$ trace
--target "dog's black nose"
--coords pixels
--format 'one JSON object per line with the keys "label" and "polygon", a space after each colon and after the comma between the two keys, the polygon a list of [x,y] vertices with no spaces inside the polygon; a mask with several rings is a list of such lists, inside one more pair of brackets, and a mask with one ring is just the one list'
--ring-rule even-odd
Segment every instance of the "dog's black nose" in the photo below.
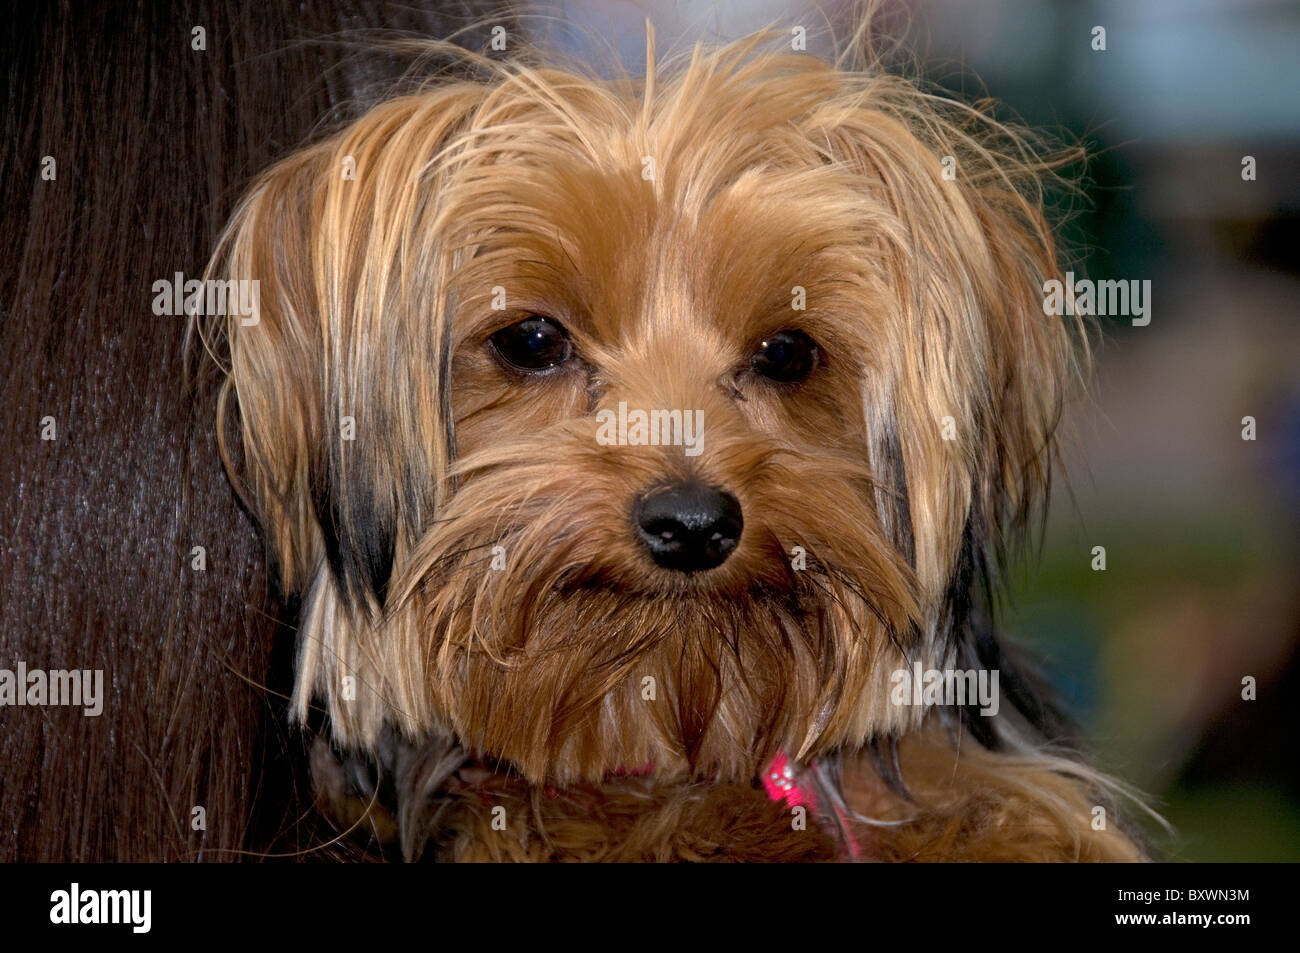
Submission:
{"label": "dog's black nose", "polygon": [[657,564],[665,568],[688,572],[710,569],[722,564],[737,545],[743,526],[741,507],[735,497],[723,491],[695,482],[656,487],[638,500],[632,513],[638,534]]}

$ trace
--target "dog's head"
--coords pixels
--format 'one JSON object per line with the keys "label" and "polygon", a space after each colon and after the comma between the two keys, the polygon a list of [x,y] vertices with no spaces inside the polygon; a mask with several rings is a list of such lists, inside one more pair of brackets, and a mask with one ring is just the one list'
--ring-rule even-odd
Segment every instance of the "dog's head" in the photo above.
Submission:
{"label": "dog's head", "polygon": [[295,154],[266,173],[241,204],[213,266],[214,277],[260,282],[258,321],[233,316],[208,329],[229,356],[225,407],[241,438],[232,471],[261,522],[286,590],[303,593],[296,706],[322,699],[339,742],[366,747],[388,722],[412,737],[451,731],[467,746],[512,762],[532,780],[595,779],[623,765],[747,779],[778,749],[800,758],[908,731],[923,712],[889,704],[889,674],[917,659],[941,667],[956,652],[972,570],[1043,493],[1054,427],[1076,352],[1071,331],[1043,310],[1041,285],[1058,271],[1038,183],[1044,167],[1001,125],[880,72],[843,72],[808,56],[759,54],[753,42],[699,55],[640,84],[507,64],[488,82],[447,82],[382,103],[335,137]]}

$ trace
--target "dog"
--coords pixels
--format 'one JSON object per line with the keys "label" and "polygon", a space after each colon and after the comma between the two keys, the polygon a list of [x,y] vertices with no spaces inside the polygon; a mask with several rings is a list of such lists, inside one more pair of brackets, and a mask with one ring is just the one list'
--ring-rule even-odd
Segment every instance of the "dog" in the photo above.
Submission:
{"label": "dog", "polygon": [[[1006,558],[1047,499],[1061,410],[1087,372],[1087,329],[1044,312],[1041,287],[1062,271],[1044,196],[1059,162],[1025,133],[868,63],[854,68],[772,49],[768,33],[656,65],[651,37],[645,78],[605,78],[528,58],[472,59],[482,79],[443,79],[385,100],[349,126],[270,167],[241,200],[207,271],[213,281],[257,282],[258,314],[202,317],[196,326],[225,373],[217,417],[228,474],[259,525],[285,595],[301,599],[293,717],[319,734],[311,758],[319,805],[341,830],[368,835],[410,860],[1139,860],[1147,849],[1114,813],[1127,788],[1088,765],[1035,678],[993,634],[991,592]],[[988,678],[998,698],[934,690],[949,672]]]}

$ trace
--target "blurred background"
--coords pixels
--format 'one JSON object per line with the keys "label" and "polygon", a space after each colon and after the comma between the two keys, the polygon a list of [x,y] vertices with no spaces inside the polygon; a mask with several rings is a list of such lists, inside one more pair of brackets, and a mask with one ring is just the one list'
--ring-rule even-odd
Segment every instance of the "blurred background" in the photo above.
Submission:
{"label": "blurred background", "polygon": [[[1065,234],[1080,273],[1095,279],[1150,279],[1152,287],[1151,323],[1133,328],[1128,319],[1102,319],[1092,402],[1069,409],[1064,466],[1040,552],[1016,569],[1007,629],[1039,652],[1105,767],[1147,791],[1178,831],[1175,839],[1160,838],[1173,860],[1300,860],[1300,585],[1300,320],[1300,3],[1269,0],[898,0],[879,5],[887,32],[907,35],[924,76],[966,97],[993,96],[1014,116],[1089,145],[1085,201],[1077,201]],[[852,3],[538,0],[524,19],[537,40],[603,60],[612,50],[632,69],[644,64],[644,20],[654,22],[660,48],[737,36],[766,24],[807,26],[810,53],[830,53],[827,25],[841,31],[853,18]],[[1092,569],[1096,546],[1106,548],[1106,570]],[[1254,157],[1254,179],[1242,178],[1246,156]],[[1097,25],[1105,28],[1105,50],[1094,49]],[[1243,699],[1245,678],[1254,678],[1255,699]],[[1254,419],[1254,439],[1243,439],[1246,416]]]}

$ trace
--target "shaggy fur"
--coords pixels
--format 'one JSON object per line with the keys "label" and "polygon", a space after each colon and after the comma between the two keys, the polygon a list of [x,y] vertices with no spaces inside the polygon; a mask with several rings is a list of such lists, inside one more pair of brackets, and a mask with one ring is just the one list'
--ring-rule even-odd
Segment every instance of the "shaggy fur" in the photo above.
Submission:
{"label": "shaggy fur", "polygon": [[[377,834],[400,839],[403,855],[461,859],[819,859],[849,856],[850,835],[874,859],[1131,859],[1140,855],[1128,837],[1089,824],[1112,783],[1053,749],[1059,725],[993,638],[971,595],[1047,491],[1057,416],[1086,356],[1080,329],[1043,314],[1041,285],[1060,271],[1041,191],[1052,166],[1022,135],[866,63],[853,70],[769,50],[763,35],[656,67],[651,46],[647,79],[603,80],[519,57],[503,64],[467,57],[483,78],[441,81],[382,103],[343,131],[271,167],[241,201],[210,268],[210,278],[260,281],[260,320],[210,319],[201,331],[227,373],[219,416],[230,474],[261,526],[287,592],[302,596],[294,708],[303,723],[318,700],[340,760],[317,757],[319,798],[347,824],[389,803]],[[728,490],[742,505],[745,531],[720,567],[691,575],[658,568],[636,540],[628,513],[650,487],[691,478]],[[891,704],[889,676],[919,660],[925,668],[998,668],[1003,681],[1002,714]],[[595,413],[618,406],[703,410],[704,451],[597,444]],[[492,334],[536,314],[566,328],[574,358],[544,375],[518,374],[493,356]],[[775,753],[786,752],[821,795],[818,821],[800,832],[755,782]],[[818,366],[802,384],[777,385],[749,368],[759,341],[794,328],[818,343]],[[373,766],[371,791],[346,783],[358,763]],[[490,825],[492,806],[506,807],[506,830]]]}

